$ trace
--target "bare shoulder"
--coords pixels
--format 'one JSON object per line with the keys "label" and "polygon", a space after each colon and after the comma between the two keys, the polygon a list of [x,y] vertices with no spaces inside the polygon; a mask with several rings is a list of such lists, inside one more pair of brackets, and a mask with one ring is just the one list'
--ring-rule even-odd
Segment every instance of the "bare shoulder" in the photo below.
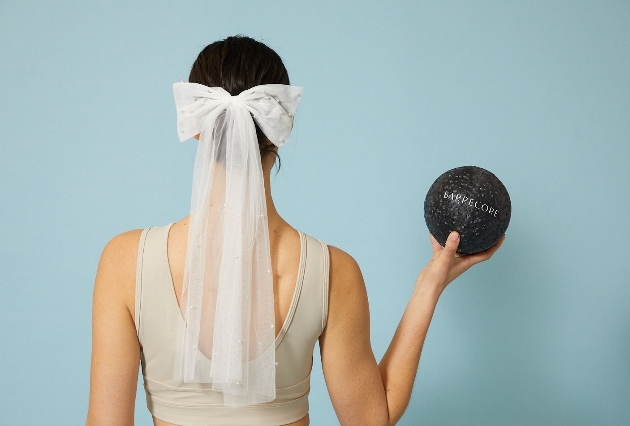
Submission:
{"label": "bare shoulder", "polygon": [[118,235],[111,239],[104,248],[99,263],[95,285],[95,296],[103,296],[123,301],[133,315],[135,286],[135,280],[138,246],[142,229],[135,229]]}
{"label": "bare shoulder", "polygon": [[99,273],[104,272],[119,277],[123,277],[128,276],[131,271],[135,277],[135,269],[137,257],[137,253],[139,241],[142,231],[141,229],[135,229],[118,235],[111,239],[106,245],[102,253],[99,264]]}
{"label": "bare shoulder", "polygon": [[330,279],[331,291],[355,291],[365,287],[362,274],[359,266],[356,260],[348,253],[334,246],[329,245],[330,265]]}
{"label": "bare shoulder", "polygon": [[330,341],[331,334],[338,337],[332,340],[344,345],[348,338],[347,331],[352,329],[355,336],[368,329],[369,319],[369,311],[367,291],[359,265],[353,257],[344,251],[334,246],[329,246],[330,260],[329,293],[329,300],[328,321],[322,337],[326,340]]}

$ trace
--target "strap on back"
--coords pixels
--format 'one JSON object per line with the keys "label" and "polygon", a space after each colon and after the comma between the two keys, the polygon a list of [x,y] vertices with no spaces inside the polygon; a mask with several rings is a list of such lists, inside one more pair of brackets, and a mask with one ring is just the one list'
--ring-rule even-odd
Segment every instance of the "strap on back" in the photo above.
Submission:
{"label": "strap on back", "polygon": [[139,326],[141,306],[142,286],[142,275],[144,254],[144,250],[147,234],[150,228],[146,228],[142,231],[139,242],[137,262],[136,275],[135,301],[134,320],[137,336],[139,333]]}

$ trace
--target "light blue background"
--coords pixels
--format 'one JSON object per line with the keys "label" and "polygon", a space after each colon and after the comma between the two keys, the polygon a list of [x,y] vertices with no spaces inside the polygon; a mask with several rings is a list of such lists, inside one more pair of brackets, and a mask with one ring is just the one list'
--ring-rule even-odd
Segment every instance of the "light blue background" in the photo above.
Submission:
{"label": "light blue background", "polygon": [[[361,265],[369,291],[374,352],[379,360],[386,349],[411,292],[415,277],[431,255],[422,209],[425,192],[436,177],[450,168],[473,164],[493,171],[509,189],[514,209],[505,244],[491,261],[481,264],[454,282],[440,299],[427,339],[412,399],[401,425],[630,425],[630,227],[630,5],[629,1],[415,2],[316,1],[312,2],[179,1],[34,2],[0,1],[0,120],[2,131],[0,162],[0,425],[79,425],[85,422],[89,389],[92,287],[100,252],[110,238],[126,230],[166,224],[187,215],[196,142],[177,143],[171,84],[185,79],[198,52],[208,43],[240,32],[266,42],[283,57],[293,84],[306,87],[290,145],[281,150],[283,168],[272,184],[279,212],[295,227],[351,253]],[[325,388],[316,352],[310,411],[313,426],[338,424]],[[136,407],[136,425],[152,424],[140,386]]]}

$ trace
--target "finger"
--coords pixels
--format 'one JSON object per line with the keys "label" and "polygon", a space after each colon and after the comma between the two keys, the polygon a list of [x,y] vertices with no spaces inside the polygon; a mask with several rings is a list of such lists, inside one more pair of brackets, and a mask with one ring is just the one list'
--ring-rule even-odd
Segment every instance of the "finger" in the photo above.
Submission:
{"label": "finger", "polygon": [[447,257],[451,258],[455,258],[457,248],[459,244],[460,238],[458,231],[452,231],[446,241],[444,249],[444,253]]}

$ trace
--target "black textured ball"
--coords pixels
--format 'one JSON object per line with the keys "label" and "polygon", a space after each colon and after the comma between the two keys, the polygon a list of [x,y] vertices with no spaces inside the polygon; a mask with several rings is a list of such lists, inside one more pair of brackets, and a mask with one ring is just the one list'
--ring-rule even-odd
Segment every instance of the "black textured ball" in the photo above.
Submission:
{"label": "black textured ball", "polygon": [[437,178],[430,188],[426,196],[424,204],[424,215],[427,226],[430,232],[443,247],[451,231],[457,231],[460,235],[460,241],[457,252],[468,254],[476,253],[492,247],[506,231],[511,217],[511,204],[509,195],[504,185],[494,174],[482,168],[474,166],[464,166],[449,170]]}

